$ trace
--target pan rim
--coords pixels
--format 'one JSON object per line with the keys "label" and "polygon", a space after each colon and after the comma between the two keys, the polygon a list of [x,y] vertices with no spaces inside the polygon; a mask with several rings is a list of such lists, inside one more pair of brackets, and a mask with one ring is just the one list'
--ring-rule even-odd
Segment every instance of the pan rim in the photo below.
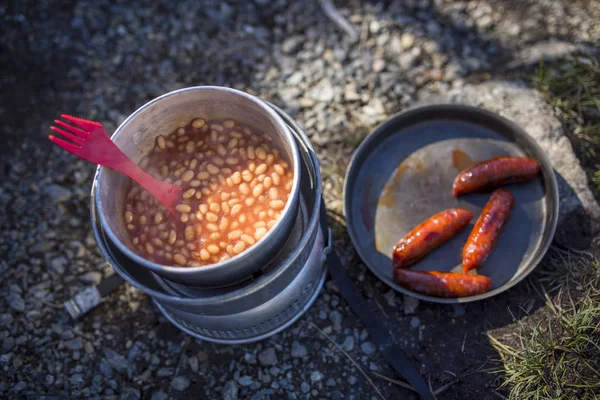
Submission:
{"label": "pan rim", "polygon": [[[514,122],[494,112],[469,105],[444,103],[413,106],[393,115],[376,127],[362,142],[354,151],[345,173],[343,192],[343,208],[346,227],[354,248],[361,260],[374,275],[385,284],[394,290],[424,301],[447,304],[467,303],[482,300],[493,297],[515,286],[528,276],[539,265],[553,241],[558,221],[559,203],[558,185],[554,169],[545,152],[535,140],[522,128]],[[370,148],[375,143],[385,134],[390,125],[397,124],[399,119],[412,120],[420,114],[427,115],[433,111],[437,111],[445,115],[454,113],[456,121],[469,120],[465,115],[479,114],[480,119],[492,120],[497,124],[502,125],[516,137],[526,143],[526,148],[521,144],[516,144],[528,153],[536,153],[536,158],[542,168],[541,178],[545,191],[545,202],[550,216],[543,231],[539,235],[542,239],[540,246],[536,248],[536,253],[527,264],[520,275],[495,289],[478,295],[458,298],[445,298],[423,295],[404,288],[396,284],[391,285],[375,268],[366,261],[366,250],[361,246],[352,220],[349,216],[351,211],[349,194],[358,175],[356,170],[360,165],[371,153]]]}

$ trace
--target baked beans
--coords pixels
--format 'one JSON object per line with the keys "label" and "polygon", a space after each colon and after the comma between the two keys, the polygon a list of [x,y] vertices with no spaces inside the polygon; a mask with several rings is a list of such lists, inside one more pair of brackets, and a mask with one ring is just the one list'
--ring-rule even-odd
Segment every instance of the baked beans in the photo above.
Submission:
{"label": "baked beans", "polygon": [[203,266],[226,260],[248,249],[258,241],[274,226],[287,202],[292,184],[293,174],[281,152],[266,135],[230,119],[209,121],[198,117],[188,125],[177,129],[169,135],[161,135],[156,138],[155,146],[140,164],[150,175],[167,182],[185,186],[180,202],[175,208],[178,215],[174,217],[146,191],[133,181],[127,195],[123,217],[131,242],[139,254],[152,261],[163,265],[190,266]]}

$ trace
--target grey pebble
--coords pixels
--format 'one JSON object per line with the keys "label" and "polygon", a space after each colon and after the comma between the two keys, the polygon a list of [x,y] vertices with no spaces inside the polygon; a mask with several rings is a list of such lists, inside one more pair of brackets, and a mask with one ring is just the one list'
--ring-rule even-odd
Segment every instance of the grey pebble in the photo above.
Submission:
{"label": "grey pebble", "polygon": [[165,400],[167,399],[167,395],[162,391],[152,392],[151,400]]}
{"label": "grey pebble", "polygon": [[46,186],[44,191],[50,198],[53,202],[58,203],[66,201],[71,197],[71,191],[65,187],[57,184],[51,184]]}
{"label": "grey pebble", "polygon": [[253,382],[253,378],[247,375],[244,375],[238,379],[238,383],[242,386],[250,386]]}
{"label": "grey pebble", "polygon": [[301,384],[301,391],[304,393],[308,393],[310,390],[310,386],[307,382],[303,381]]}
{"label": "grey pebble", "polygon": [[336,385],[336,383],[335,379],[331,378],[329,378],[326,382],[326,386],[332,387]]}
{"label": "grey pebble", "polygon": [[107,378],[110,378],[114,376],[113,370],[109,363],[104,359],[100,362],[98,367],[102,375],[103,375]]}
{"label": "grey pebble", "polygon": [[24,312],[25,310],[25,303],[23,299],[18,293],[12,292],[6,297],[6,299],[10,307],[16,311],[20,312]]}
{"label": "grey pebble", "polygon": [[132,387],[125,387],[120,391],[119,400],[137,400],[141,398],[141,394],[139,389]]}
{"label": "grey pebble", "polygon": [[13,337],[8,337],[3,340],[2,345],[3,351],[8,351],[12,350],[15,345],[15,341]]}
{"label": "grey pebble", "polygon": [[95,271],[91,271],[84,274],[79,278],[82,282],[95,285],[99,284],[102,280],[103,277],[101,272]]}
{"label": "grey pebble", "polygon": [[354,376],[350,376],[348,380],[349,384],[352,385],[356,384],[357,380],[358,379]]}
{"label": "grey pebble", "polygon": [[223,387],[221,394],[222,394],[222,399],[225,400],[238,400],[238,387],[236,382],[232,380],[228,380]]}
{"label": "grey pebble", "polygon": [[320,371],[316,370],[314,370],[311,374],[310,378],[312,383],[318,382],[322,380],[324,376]]}
{"label": "grey pebble", "polygon": [[58,256],[60,257],[53,258],[50,262],[50,266],[53,270],[59,274],[63,274],[65,271],[65,269],[68,264],[68,260],[63,256]]}
{"label": "grey pebble", "polygon": [[45,376],[44,381],[45,386],[47,386],[48,387],[53,385],[55,381],[55,377],[52,375],[49,374]]}
{"label": "grey pebble", "polygon": [[171,387],[176,390],[179,391],[183,391],[187,389],[190,385],[190,381],[187,377],[181,376],[176,376],[171,382]]}
{"label": "grey pebble", "polygon": [[7,313],[2,313],[4,314],[0,314],[0,326],[4,326],[4,327],[9,325],[12,324],[13,320],[13,316],[11,314]]}
{"label": "grey pebble", "polygon": [[410,324],[412,328],[416,328],[420,326],[420,318],[416,316],[413,316],[411,319]]}
{"label": "grey pebble", "polygon": [[165,377],[170,376],[174,374],[175,370],[173,367],[163,367],[159,369],[156,374],[157,377]]}
{"label": "grey pebble", "polygon": [[332,323],[334,326],[338,328],[341,327],[342,321],[343,318],[341,313],[339,311],[335,310],[329,313],[329,319]]}
{"label": "grey pebble", "polygon": [[69,380],[70,384],[71,384],[77,387],[81,386],[84,384],[85,380],[82,374],[75,374],[71,376]]}
{"label": "grey pebble", "polygon": [[273,366],[277,364],[278,360],[275,348],[270,347],[266,349],[259,353],[258,358],[261,365],[266,366]]}
{"label": "grey pebble", "polygon": [[297,341],[293,341],[291,347],[291,356],[295,358],[302,358],[307,356],[307,348],[303,345],[301,344]]}
{"label": "grey pebble", "polygon": [[361,349],[364,354],[369,355],[370,355],[376,351],[376,347],[372,342],[368,341],[361,344]]}
{"label": "grey pebble", "polygon": [[355,340],[353,336],[349,335],[345,338],[345,339],[342,345],[343,348],[347,351],[351,351],[354,349],[355,345]]}
{"label": "grey pebble", "polygon": [[244,357],[244,361],[248,363],[249,364],[255,364],[257,363],[257,359],[255,354],[249,353],[245,353]]}
{"label": "grey pebble", "polygon": [[69,349],[74,351],[77,350],[81,350],[83,347],[83,343],[80,337],[72,339],[71,339],[65,342],[65,346]]}

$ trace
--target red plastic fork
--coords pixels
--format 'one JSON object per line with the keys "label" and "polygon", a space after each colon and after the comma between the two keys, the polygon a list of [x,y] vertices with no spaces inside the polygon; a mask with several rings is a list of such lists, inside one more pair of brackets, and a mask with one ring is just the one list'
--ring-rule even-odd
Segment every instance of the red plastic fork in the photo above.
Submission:
{"label": "red plastic fork", "polygon": [[115,170],[128,176],[143,187],[168,209],[171,214],[176,215],[175,206],[181,202],[181,194],[185,187],[160,181],[144,171],[124,154],[109,137],[100,123],[62,114],[62,118],[73,124],[68,124],[57,119],[53,122],[64,129],[54,126],[50,127],[52,131],[61,135],[71,142],[49,134],[49,139],[64,150],[80,158]]}

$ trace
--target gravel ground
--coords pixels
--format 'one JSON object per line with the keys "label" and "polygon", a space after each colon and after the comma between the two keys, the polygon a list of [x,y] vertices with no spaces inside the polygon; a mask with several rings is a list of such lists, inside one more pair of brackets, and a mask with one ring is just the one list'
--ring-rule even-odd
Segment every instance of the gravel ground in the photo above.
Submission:
{"label": "gravel ground", "polygon": [[[81,322],[71,322],[61,303],[112,271],[99,254],[91,231],[88,203],[93,167],[51,147],[45,139],[50,121],[62,111],[101,121],[110,132],[138,106],[159,95],[181,87],[204,84],[226,85],[256,94],[285,108],[304,126],[317,150],[323,167],[325,200],[331,212],[340,212],[343,173],[354,148],[377,123],[425,96],[459,88],[468,83],[523,70],[543,54],[554,55],[580,49],[588,51],[600,40],[600,8],[597,1],[517,0],[455,1],[338,2],[341,10],[360,34],[354,43],[324,16],[316,1],[261,0],[233,2],[210,1],[152,2],[98,1],[14,1],[0,4],[1,131],[6,144],[0,148],[0,291],[0,396],[13,398],[38,396],[111,398],[308,399],[379,399],[372,386],[351,363],[308,323],[316,324],[351,355],[366,373],[375,372],[394,377],[364,330],[330,283],[307,314],[295,326],[261,343],[241,346],[221,346],[200,342],[178,331],[159,314],[146,295],[126,284]],[[456,308],[422,304],[391,292],[359,262],[340,226],[336,226],[336,244],[361,291],[381,307],[391,328],[435,389],[459,377],[460,381],[438,398],[494,398],[495,376],[480,372],[487,359],[495,355],[484,335],[487,330],[508,325],[513,320],[506,307],[516,307],[529,295],[523,285],[496,300]],[[386,398],[410,398],[410,391],[370,375]],[[494,315],[492,324],[483,315]]]}

